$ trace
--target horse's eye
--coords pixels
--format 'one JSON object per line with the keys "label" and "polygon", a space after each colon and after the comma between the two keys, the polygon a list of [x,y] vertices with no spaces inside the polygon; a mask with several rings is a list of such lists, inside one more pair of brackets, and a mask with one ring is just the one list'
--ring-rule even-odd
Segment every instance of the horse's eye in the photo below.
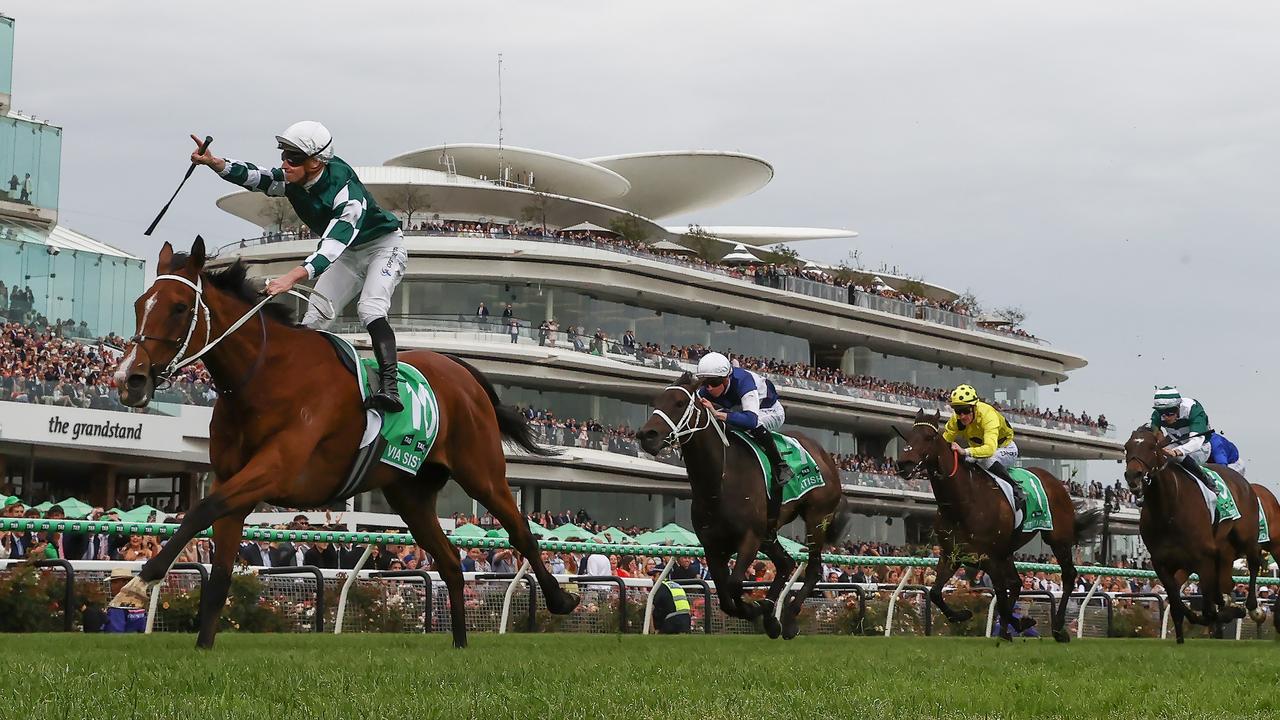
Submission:
{"label": "horse's eye", "polygon": [[173,305],[172,314],[179,315],[185,313],[190,307],[183,303],[177,303]]}

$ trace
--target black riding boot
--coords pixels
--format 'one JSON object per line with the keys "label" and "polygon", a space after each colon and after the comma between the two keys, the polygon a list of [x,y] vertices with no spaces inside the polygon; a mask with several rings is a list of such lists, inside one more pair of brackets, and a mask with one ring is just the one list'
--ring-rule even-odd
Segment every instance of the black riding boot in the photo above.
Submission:
{"label": "black riding boot", "polygon": [[1216,494],[1217,490],[1216,485],[1207,475],[1199,463],[1191,455],[1184,455],[1180,464],[1207,488]]}
{"label": "black riding boot", "polygon": [[771,432],[761,425],[752,430],[749,434],[763,449],[773,469],[773,478],[769,491],[767,502],[766,533],[762,539],[765,543],[775,541],[782,503],[782,489],[791,478],[791,471],[781,457],[773,440]]}
{"label": "black riding boot", "polygon": [[366,406],[388,414],[403,411],[403,406],[398,391],[397,368],[397,349],[394,333],[386,318],[378,318],[367,325],[378,366],[379,390],[371,395],[366,402]]}
{"label": "black riding boot", "polygon": [[1012,488],[1015,504],[1015,509],[1022,509],[1025,515],[1026,503],[1026,499],[1025,494],[1019,483],[1013,478],[1006,467],[999,461],[994,461],[989,469],[993,474],[1009,483]]}

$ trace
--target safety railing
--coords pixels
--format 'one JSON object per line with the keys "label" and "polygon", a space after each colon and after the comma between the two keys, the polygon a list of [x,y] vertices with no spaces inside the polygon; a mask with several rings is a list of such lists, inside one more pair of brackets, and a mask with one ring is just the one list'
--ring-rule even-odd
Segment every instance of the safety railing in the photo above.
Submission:
{"label": "safety railing", "polygon": [[305,566],[293,566],[262,568],[257,571],[260,576],[282,576],[307,575],[315,580],[314,602],[311,613],[314,633],[323,633],[325,616],[325,578],[319,567]]}

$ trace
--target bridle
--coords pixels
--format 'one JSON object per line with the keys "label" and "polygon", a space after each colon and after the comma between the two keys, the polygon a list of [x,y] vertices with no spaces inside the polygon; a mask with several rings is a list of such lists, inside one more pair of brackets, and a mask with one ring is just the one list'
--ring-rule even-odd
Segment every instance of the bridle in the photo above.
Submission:
{"label": "bridle", "polygon": [[[176,353],[165,369],[155,375],[157,382],[156,389],[163,389],[171,385],[173,374],[200,359],[256,315],[260,316],[262,308],[274,298],[267,295],[225,330],[220,336],[210,342],[213,312],[204,299],[203,278],[199,274],[194,282],[180,275],[166,274],[157,276],[155,281],[168,280],[180,282],[193,290],[194,296],[190,322],[182,339],[150,336],[139,333],[130,338],[129,342],[136,345],[149,340],[178,346]],[[267,339],[265,319],[259,317],[263,338],[259,345],[257,358],[240,386],[246,384],[260,368],[264,358]],[[199,324],[202,311],[205,323],[203,346],[199,351],[186,355]],[[290,290],[288,294],[296,296],[310,303],[309,298],[294,290]],[[333,307],[327,298],[311,289],[312,294],[321,297]],[[230,393],[229,388],[222,393]]]}
{"label": "bridle", "polygon": [[685,439],[709,427],[714,428],[724,446],[728,446],[729,442],[723,427],[712,412],[696,402],[695,393],[680,385],[667,386],[663,391],[678,390],[689,399],[684,412],[679,421],[675,422],[664,411],[655,408],[651,413],[662,419],[671,430],[664,442],[666,446],[682,445]]}
{"label": "bridle", "polygon": [[[940,465],[934,470],[927,469],[924,462],[919,462],[914,465],[904,478],[907,480],[923,480],[927,479],[926,474],[932,472],[941,475],[941,469]],[[958,473],[960,465],[959,451],[952,449],[953,455],[953,468],[951,472],[947,477],[948,479],[955,478]],[[933,431],[936,437],[938,433],[937,427],[934,424],[925,422],[915,422],[911,427],[923,427]]]}

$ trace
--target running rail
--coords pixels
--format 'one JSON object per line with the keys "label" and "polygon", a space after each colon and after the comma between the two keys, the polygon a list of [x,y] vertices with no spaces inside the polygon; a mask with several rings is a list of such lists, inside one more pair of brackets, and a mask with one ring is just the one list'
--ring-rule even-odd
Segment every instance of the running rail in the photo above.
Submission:
{"label": "running rail", "polygon": [[[0,518],[0,530],[19,531],[46,531],[171,536],[180,528],[178,524],[20,518]],[[265,528],[244,527],[243,539],[274,541],[316,541],[367,544],[417,544],[410,534],[351,531],[280,530]],[[676,556],[703,557],[703,549],[698,546],[648,545],[539,540],[539,549],[551,551],[622,553],[672,557]],[[865,556],[825,553],[821,555],[822,562],[839,565],[857,565],[931,567],[937,564],[937,558],[920,557]],[[1118,577],[1157,578],[1153,570],[1099,566],[1077,566],[1077,573]],[[506,538],[468,538],[449,536],[449,540],[458,548],[498,549],[514,548]],[[1059,565],[1047,563],[1016,562],[1019,571],[1061,572]],[[1258,584],[1280,585],[1280,578],[1257,577]],[[808,560],[807,552],[799,551],[790,554],[797,561]],[[1234,576],[1232,581],[1240,583],[1249,581],[1246,576]],[[196,537],[211,537],[212,530],[200,532]]]}

